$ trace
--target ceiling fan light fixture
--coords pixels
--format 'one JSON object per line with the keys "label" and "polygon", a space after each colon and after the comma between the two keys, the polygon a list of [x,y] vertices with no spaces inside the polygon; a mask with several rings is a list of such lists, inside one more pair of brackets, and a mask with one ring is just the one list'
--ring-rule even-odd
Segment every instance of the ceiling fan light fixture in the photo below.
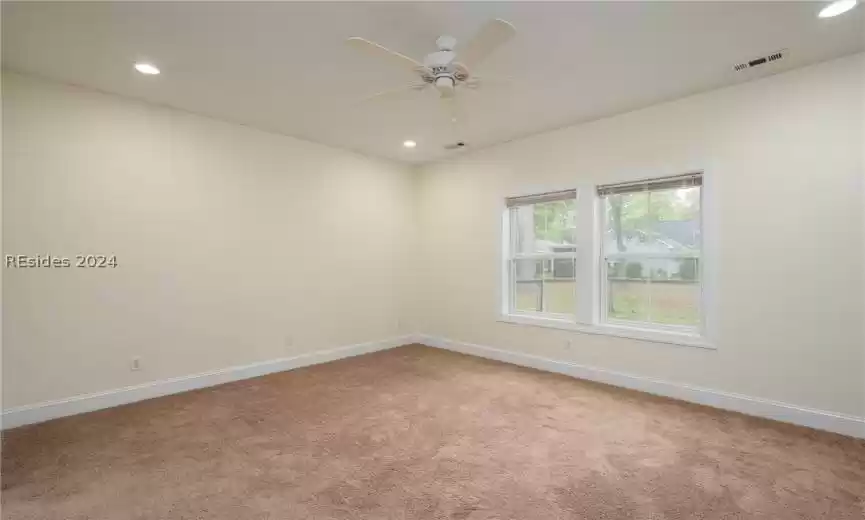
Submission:
{"label": "ceiling fan light fixture", "polygon": [[411,149],[411,148],[415,148],[418,144],[413,140],[405,140],[403,143],[403,147]]}
{"label": "ceiling fan light fixture", "polygon": [[822,8],[818,15],[819,18],[829,18],[834,17],[849,11],[858,5],[858,0],[837,0]]}
{"label": "ceiling fan light fixture", "polygon": [[138,62],[134,64],[134,68],[140,73],[147,75],[156,75],[160,74],[160,70],[155,66],[149,63],[142,62]]}

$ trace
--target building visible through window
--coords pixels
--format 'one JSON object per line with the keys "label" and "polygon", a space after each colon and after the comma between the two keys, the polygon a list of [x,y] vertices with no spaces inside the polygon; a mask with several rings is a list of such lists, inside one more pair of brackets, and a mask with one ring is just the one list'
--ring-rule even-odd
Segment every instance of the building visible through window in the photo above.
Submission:
{"label": "building visible through window", "polygon": [[504,313],[529,318],[533,316],[593,326],[606,325],[691,334],[702,333],[703,317],[702,213],[703,173],[684,175],[508,198],[505,231]]}
{"label": "building visible through window", "polygon": [[520,313],[573,314],[575,307],[575,272],[574,261],[576,252],[575,213],[575,191],[565,191],[534,196],[508,199],[510,227],[509,268],[510,311]]}
{"label": "building visible through window", "polygon": [[625,184],[598,187],[604,215],[602,229],[602,315],[606,321],[639,322],[696,328],[700,322],[701,283],[700,266],[702,235],[701,228],[701,205],[702,175],[690,175]]}

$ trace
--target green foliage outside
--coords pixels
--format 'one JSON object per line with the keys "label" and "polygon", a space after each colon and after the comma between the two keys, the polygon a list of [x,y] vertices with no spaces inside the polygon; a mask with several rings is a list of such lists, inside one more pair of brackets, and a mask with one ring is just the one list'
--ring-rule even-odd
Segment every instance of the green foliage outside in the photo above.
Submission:
{"label": "green foliage outside", "polygon": [[[673,283],[653,284],[649,287],[644,282],[619,280],[611,282],[610,295],[612,299],[608,317],[620,320],[648,322],[676,325],[695,325],[699,323],[699,288],[694,284]],[[546,301],[545,309],[549,312],[569,314],[576,308],[575,286],[573,280],[544,281],[543,297]],[[540,312],[541,282],[525,283],[517,283],[515,298],[515,306],[518,311]],[[651,307],[649,296],[647,291],[651,291]]]}
{"label": "green foliage outside", "polygon": [[635,193],[612,195],[607,198],[610,208],[614,211],[621,211],[621,226],[623,231],[629,231],[637,229],[651,228],[653,222],[668,221],[691,220],[698,217],[699,207],[699,190],[694,188],[662,190],[649,193]]}
{"label": "green foliage outside", "polygon": [[534,205],[535,238],[556,243],[574,243],[573,231],[575,226],[576,210],[576,200],[567,200]]}
{"label": "green foliage outside", "polygon": [[699,218],[700,204],[700,190],[696,187],[645,192],[611,195],[606,198],[608,222],[607,229],[615,233],[618,251],[625,252],[627,248],[624,237],[639,231],[653,238],[664,238],[657,236],[660,222],[679,221],[692,221]]}
{"label": "green foliage outside", "polygon": [[[691,221],[699,218],[700,192],[698,188],[682,188],[647,192],[611,195],[606,198],[608,220],[607,229],[617,234],[617,241],[623,247],[618,250],[624,251],[624,235],[639,231],[652,235],[658,227],[658,223],[668,221]],[[535,238],[556,243],[573,243],[573,233],[577,208],[574,200],[534,204]]]}
{"label": "green foliage outside", "polygon": [[[672,324],[693,325],[699,322],[699,288],[697,283],[681,284],[682,281],[696,281],[698,277],[698,260],[693,258],[679,259],[678,273],[656,266],[658,272],[645,272],[645,266],[640,262],[614,262],[608,266],[608,275],[611,279],[608,307],[609,317],[617,319]],[[671,239],[659,235],[660,223],[698,220],[700,210],[700,188],[683,188],[606,196],[607,231],[615,237],[618,251],[627,252],[627,241],[638,237],[649,240],[657,239],[672,243]],[[534,239],[560,244],[575,243],[576,200],[536,204],[533,209]],[[575,304],[573,280],[563,281],[556,283],[544,282],[543,289],[546,310],[550,312],[571,312]],[[521,310],[538,311],[541,286],[534,284],[518,284],[515,305]],[[650,289],[640,280],[651,277],[656,280],[665,280],[675,273],[679,282],[653,283]],[[686,244],[682,244],[681,252],[689,251]],[[652,291],[651,298],[646,291]]]}
{"label": "green foliage outside", "polygon": [[[669,283],[653,284],[649,286],[641,282],[633,281],[617,281],[612,283],[610,294],[613,301],[609,311],[609,317],[614,319],[657,323],[673,325],[697,325],[699,321],[699,289],[696,284]],[[646,291],[652,291],[648,299]]]}

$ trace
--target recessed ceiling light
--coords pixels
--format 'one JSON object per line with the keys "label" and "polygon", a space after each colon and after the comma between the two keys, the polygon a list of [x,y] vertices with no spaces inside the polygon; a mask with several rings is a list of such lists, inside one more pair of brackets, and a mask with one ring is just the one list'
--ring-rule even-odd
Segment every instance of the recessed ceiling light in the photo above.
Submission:
{"label": "recessed ceiling light", "polygon": [[139,72],[143,74],[150,75],[156,75],[160,73],[160,70],[152,64],[139,62],[140,63],[135,63],[134,68]]}
{"label": "recessed ceiling light", "polygon": [[411,140],[407,140],[403,142],[403,146],[406,148],[413,148],[417,146],[417,144],[415,141]]}
{"label": "recessed ceiling light", "polygon": [[859,0],[838,0],[829,4],[820,11],[818,15],[821,18],[828,18],[840,15],[854,8],[857,4]]}

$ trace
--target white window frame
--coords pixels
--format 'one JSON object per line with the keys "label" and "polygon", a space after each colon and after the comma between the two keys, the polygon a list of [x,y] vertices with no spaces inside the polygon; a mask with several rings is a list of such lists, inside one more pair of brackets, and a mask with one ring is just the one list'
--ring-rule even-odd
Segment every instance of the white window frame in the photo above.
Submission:
{"label": "white window frame", "polygon": [[[598,244],[601,260],[598,280],[602,286],[599,292],[599,313],[602,323],[622,327],[634,326],[691,335],[702,335],[704,330],[703,319],[704,314],[702,292],[703,283],[702,260],[702,245],[703,239],[702,226],[703,190],[701,185],[700,194],[701,229],[699,254],[675,253],[660,254],[622,253],[607,254],[604,250],[604,243],[602,239]],[[696,258],[699,266],[697,283],[701,293],[698,303],[700,322],[695,326],[680,325],[645,322],[618,319],[609,317],[608,312],[608,300],[609,292],[606,287],[608,263],[608,258],[645,260],[649,259],[673,259]],[[603,198],[598,196],[599,211],[596,225],[601,235],[605,232],[607,219],[606,206],[603,202]]]}
{"label": "white window frame", "polygon": [[[580,240],[582,237],[578,236],[573,253],[511,253],[517,247],[514,241],[516,234],[512,232],[515,225],[514,214],[509,207],[505,207],[503,228],[506,232],[505,247],[504,283],[503,302],[505,315],[545,320],[559,320],[568,321],[573,317],[573,313],[559,313],[539,311],[525,311],[516,309],[515,305],[516,281],[516,262],[520,260],[548,260],[554,263],[557,258],[574,259],[574,274],[575,282],[578,277],[576,271],[577,258],[581,252],[585,255],[587,250]],[[577,194],[573,200],[578,204],[579,190],[575,190]],[[571,190],[556,190],[545,193],[556,193],[562,191],[572,191]],[[543,303],[543,287],[541,293],[541,300]]]}
{"label": "white window frame", "polygon": [[[715,349],[712,325],[716,322],[714,301],[716,230],[714,216],[714,176],[708,175],[706,169],[685,169],[668,175],[652,175],[651,179],[674,175],[687,171],[699,171],[703,176],[701,191],[701,249],[699,257],[700,309],[700,323],[698,327],[659,324],[624,320],[606,319],[606,291],[603,284],[607,268],[602,249],[602,226],[606,212],[594,183],[523,193],[521,195],[576,188],[577,234],[575,260],[575,273],[577,292],[577,307],[573,314],[560,314],[512,311],[511,276],[512,223],[509,209],[502,200],[500,266],[498,312],[498,322],[558,329],[582,333],[621,337],[657,343]],[[646,179],[645,175],[632,179]],[[541,254],[545,258],[551,255]],[[687,255],[670,255],[692,257]]]}

